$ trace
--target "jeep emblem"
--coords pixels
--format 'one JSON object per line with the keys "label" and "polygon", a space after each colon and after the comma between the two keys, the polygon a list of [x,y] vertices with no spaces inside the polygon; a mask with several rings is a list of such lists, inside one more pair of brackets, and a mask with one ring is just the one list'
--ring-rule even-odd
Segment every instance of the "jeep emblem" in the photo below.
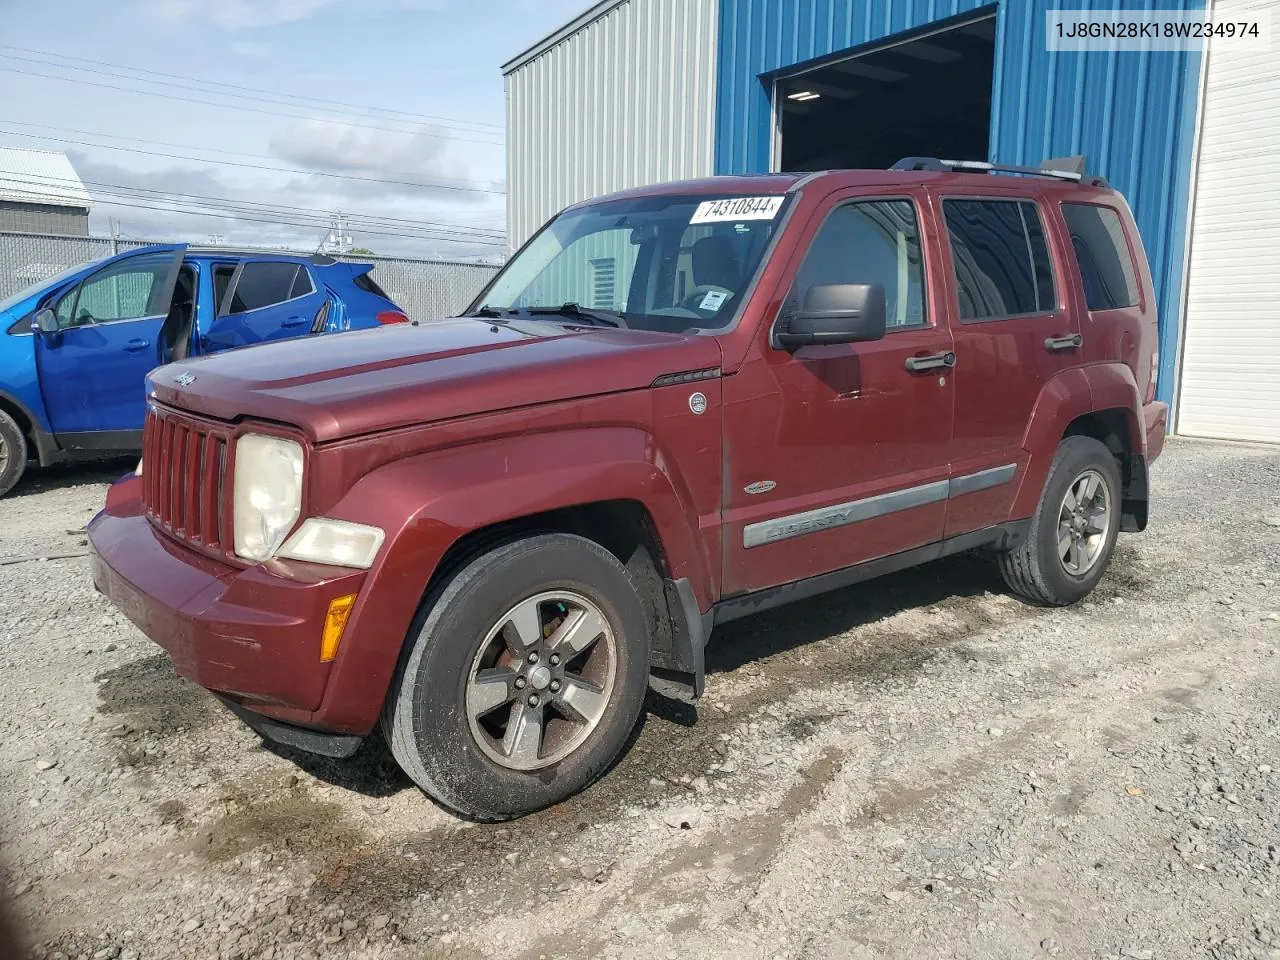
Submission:
{"label": "jeep emblem", "polygon": [[185,371],[178,374],[174,377],[174,382],[178,385],[182,387],[188,386],[196,380],[196,375]]}
{"label": "jeep emblem", "polygon": [[690,410],[696,415],[701,415],[707,410],[707,400],[704,394],[700,392],[695,392],[690,396],[688,401]]}

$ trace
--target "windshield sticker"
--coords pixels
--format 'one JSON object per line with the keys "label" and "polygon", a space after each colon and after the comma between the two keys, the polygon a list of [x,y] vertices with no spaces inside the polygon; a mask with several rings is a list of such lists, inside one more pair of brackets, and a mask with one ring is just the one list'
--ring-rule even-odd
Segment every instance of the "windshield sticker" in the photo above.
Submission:
{"label": "windshield sticker", "polygon": [[713,312],[718,311],[728,297],[728,293],[721,291],[709,291],[703,298],[699,306],[699,309]]}
{"label": "windshield sticker", "polygon": [[758,220],[772,220],[777,214],[784,200],[784,196],[758,196],[705,201],[699,204],[690,220],[690,224],[696,224],[731,221]]}

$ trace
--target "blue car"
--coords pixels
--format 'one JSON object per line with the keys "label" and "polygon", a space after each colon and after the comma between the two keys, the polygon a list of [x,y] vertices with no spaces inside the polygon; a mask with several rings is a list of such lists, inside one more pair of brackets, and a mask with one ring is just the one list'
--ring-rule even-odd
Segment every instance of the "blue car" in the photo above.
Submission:
{"label": "blue car", "polygon": [[0,302],[0,497],[14,486],[31,457],[41,465],[140,451],[145,407],[145,375],[154,367],[184,358],[274,340],[405,322],[407,318],[370,276],[372,265],[336,261],[331,258],[171,246],[146,247],[72,268]]}

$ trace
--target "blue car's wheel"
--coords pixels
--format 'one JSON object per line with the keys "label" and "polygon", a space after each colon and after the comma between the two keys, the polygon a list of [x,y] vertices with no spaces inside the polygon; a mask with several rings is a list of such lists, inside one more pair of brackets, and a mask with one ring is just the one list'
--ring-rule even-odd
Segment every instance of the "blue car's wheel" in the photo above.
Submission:
{"label": "blue car's wheel", "polygon": [[16,483],[24,471],[27,457],[25,437],[15,421],[4,411],[0,409],[0,496],[4,496]]}

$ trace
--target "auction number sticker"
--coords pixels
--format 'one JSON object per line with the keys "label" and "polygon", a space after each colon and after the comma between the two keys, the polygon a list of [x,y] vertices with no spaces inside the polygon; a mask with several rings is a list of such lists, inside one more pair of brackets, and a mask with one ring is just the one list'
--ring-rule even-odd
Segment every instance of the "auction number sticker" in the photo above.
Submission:
{"label": "auction number sticker", "polygon": [[744,197],[705,201],[699,204],[690,220],[690,224],[752,220],[773,220],[782,206],[784,196],[770,196]]}

